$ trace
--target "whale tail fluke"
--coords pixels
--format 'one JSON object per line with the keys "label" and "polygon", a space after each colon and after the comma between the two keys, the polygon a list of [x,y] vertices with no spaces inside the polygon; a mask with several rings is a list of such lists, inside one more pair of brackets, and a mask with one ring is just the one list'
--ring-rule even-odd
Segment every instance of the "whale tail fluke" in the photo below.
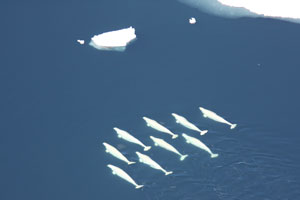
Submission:
{"label": "whale tail fluke", "polygon": [[180,161],[182,161],[189,155],[185,154],[187,155],[183,155],[180,157]]}
{"label": "whale tail fluke", "polygon": [[174,172],[172,171],[166,171],[165,174],[166,176],[172,174]]}
{"label": "whale tail fluke", "polygon": [[146,146],[145,148],[144,146],[144,151],[147,151],[151,149],[151,146]]}
{"label": "whale tail fluke", "polygon": [[129,161],[128,164],[129,165],[135,164],[136,162]]}
{"label": "whale tail fluke", "polygon": [[145,186],[143,185],[138,185],[134,188],[139,189]]}
{"label": "whale tail fluke", "polygon": [[237,125],[238,124],[232,124],[230,127],[230,129],[234,129]]}
{"label": "whale tail fluke", "polygon": [[211,158],[215,158],[219,156],[219,154],[211,154]]}
{"label": "whale tail fluke", "polygon": [[209,130],[202,130],[204,131],[200,131],[200,134],[201,136],[206,134],[208,131]]}
{"label": "whale tail fluke", "polygon": [[172,139],[174,139],[178,137],[178,134],[174,134],[172,137]]}

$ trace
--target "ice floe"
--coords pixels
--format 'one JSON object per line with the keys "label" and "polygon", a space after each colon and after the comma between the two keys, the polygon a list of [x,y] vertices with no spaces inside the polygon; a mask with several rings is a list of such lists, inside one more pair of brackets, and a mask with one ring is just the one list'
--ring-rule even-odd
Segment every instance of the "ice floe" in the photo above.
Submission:
{"label": "ice floe", "polygon": [[135,29],[132,27],[114,31],[107,32],[97,35],[93,36],[89,44],[95,48],[101,50],[106,50],[123,51],[125,50],[127,45],[136,38]]}
{"label": "ice floe", "polygon": [[78,43],[82,45],[86,42],[83,40],[77,40]]}
{"label": "ice floe", "polygon": [[241,17],[264,17],[273,18],[300,23],[300,1],[296,0],[179,0],[180,2],[188,4],[193,7],[199,8],[201,10],[205,12],[225,17],[230,17],[234,18]]}
{"label": "ice floe", "polygon": [[191,24],[195,24],[196,23],[196,19],[193,17],[189,19],[189,23]]}

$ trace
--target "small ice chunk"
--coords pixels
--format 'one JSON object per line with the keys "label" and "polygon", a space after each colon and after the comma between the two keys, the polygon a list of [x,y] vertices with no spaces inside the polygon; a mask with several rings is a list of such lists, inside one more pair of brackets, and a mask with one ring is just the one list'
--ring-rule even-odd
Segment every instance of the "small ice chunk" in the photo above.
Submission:
{"label": "small ice chunk", "polygon": [[83,40],[77,40],[78,43],[82,45],[86,42]]}
{"label": "small ice chunk", "polygon": [[90,45],[94,47],[95,48],[102,50],[109,50],[124,51],[129,43],[135,39],[136,39],[135,30],[135,29],[131,27],[123,29],[114,31],[112,31],[103,33],[95,36],[91,38]]}
{"label": "small ice chunk", "polygon": [[189,20],[190,25],[191,24],[195,24],[196,23],[196,19],[193,17],[192,16]]}

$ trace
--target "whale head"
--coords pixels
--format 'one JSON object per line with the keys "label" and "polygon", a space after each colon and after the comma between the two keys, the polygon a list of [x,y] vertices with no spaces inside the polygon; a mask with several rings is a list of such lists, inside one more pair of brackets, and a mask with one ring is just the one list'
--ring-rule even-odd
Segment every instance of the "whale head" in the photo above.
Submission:
{"label": "whale head", "polygon": [[199,108],[202,113],[206,113],[208,110],[202,107],[199,107]]}
{"label": "whale head", "polygon": [[105,142],[101,143],[106,147],[109,145]]}
{"label": "whale head", "polygon": [[161,141],[162,139],[154,137],[155,136],[150,136],[150,139],[152,139],[154,143]]}
{"label": "whale head", "polygon": [[152,136],[150,136],[150,139],[155,140],[156,138]]}
{"label": "whale head", "polygon": [[148,119],[150,118],[144,117],[142,118],[146,121],[150,120]]}
{"label": "whale head", "polygon": [[113,128],[117,133],[120,129],[116,127]]}
{"label": "whale head", "polygon": [[184,133],[182,133],[182,136],[186,139],[187,139],[187,135]]}
{"label": "whale head", "polygon": [[140,152],[136,151],[137,156],[140,157],[142,154]]}
{"label": "whale head", "polygon": [[171,115],[176,118],[179,116],[175,113],[172,113]]}
{"label": "whale head", "polygon": [[108,164],[107,167],[108,167],[112,170],[114,170],[115,166],[114,166],[110,164]]}

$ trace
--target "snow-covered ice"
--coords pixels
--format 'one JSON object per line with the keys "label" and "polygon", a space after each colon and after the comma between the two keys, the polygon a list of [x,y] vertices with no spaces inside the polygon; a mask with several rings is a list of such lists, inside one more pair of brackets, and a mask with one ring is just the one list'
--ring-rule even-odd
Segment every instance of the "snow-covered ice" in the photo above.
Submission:
{"label": "snow-covered ice", "polygon": [[97,49],[104,50],[110,50],[123,51],[125,50],[127,45],[136,38],[135,29],[132,27],[114,31],[107,32],[97,35],[96,35],[91,38],[90,45]]}
{"label": "snow-covered ice", "polygon": [[196,19],[193,17],[189,19],[189,23],[191,24],[195,24],[196,23]]}
{"label": "snow-covered ice", "polygon": [[234,18],[243,17],[263,17],[272,18],[289,21],[293,22],[300,23],[300,0],[178,0],[181,2],[200,9],[205,12],[217,15],[224,17]]}
{"label": "snow-covered ice", "polygon": [[78,43],[82,45],[86,42],[83,40],[77,40]]}
{"label": "snow-covered ice", "polygon": [[270,17],[287,18],[300,19],[300,1],[296,0],[217,0],[221,3],[228,6],[235,7],[242,7],[249,10],[250,11],[259,15],[269,16]]}

